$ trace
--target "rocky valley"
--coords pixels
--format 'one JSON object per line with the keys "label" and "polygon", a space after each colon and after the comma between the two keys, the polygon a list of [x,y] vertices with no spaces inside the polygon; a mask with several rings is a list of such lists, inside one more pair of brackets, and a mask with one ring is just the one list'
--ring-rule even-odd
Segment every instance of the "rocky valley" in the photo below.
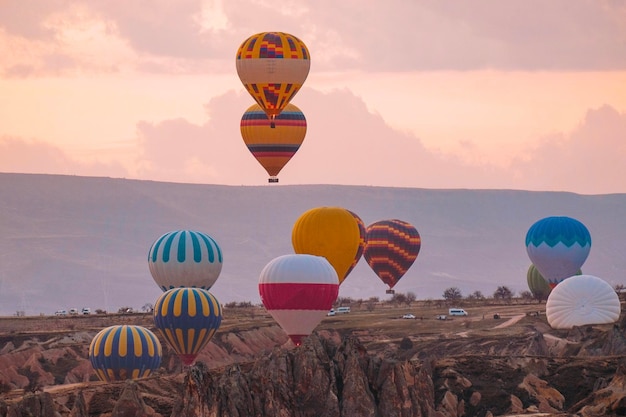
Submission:
{"label": "rocky valley", "polygon": [[[68,317],[13,317],[0,319],[0,416],[95,416],[212,416],[216,417],[249,416],[373,416],[438,416],[570,415],[593,416],[626,414],[626,322],[556,331],[548,326],[540,304],[519,304],[472,306],[470,316],[436,320],[443,306],[417,304],[410,306],[380,306],[372,310],[354,305],[350,314],[326,318],[302,345],[296,348],[262,307],[226,309],[221,329],[191,367],[184,367],[164,341],[162,367],[146,379],[109,383],[98,381],[88,359],[88,346],[96,332],[107,325],[130,323],[152,328],[151,314],[117,314]],[[410,310],[417,319],[401,319]]]}

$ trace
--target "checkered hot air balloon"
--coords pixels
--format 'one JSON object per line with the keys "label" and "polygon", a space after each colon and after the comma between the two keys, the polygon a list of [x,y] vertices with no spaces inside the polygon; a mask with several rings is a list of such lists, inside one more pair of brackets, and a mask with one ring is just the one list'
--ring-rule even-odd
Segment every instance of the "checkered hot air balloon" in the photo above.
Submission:
{"label": "checkered hot air balloon", "polygon": [[339,282],[335,269],[324,257],[305,254],[291,254],[278,257],[269,262],[263,269],[260,274],[258,287],[260,296],[264,306],[297,347],[301,344],[303,338],[307,337],[327,314],[337,297],[339,288]]}
{"label": "checkered hot air balloon", "polygon": [[393,288],[412,265],[418,256],[421,245],[421,238],[415,227],[409,223],[401,220],[394,219],[378,221],[368,226],[366,230],[366,242],[363,255],[370,267],[383,282],[389,286],[388,292],[393,292]]}
{"label": "checkered hot air balloon", "polygon": [[172,349],[178,354],[184,365],[192,365],[200,351],[207,345],[219,328],[222,318],[222,308],[217,299],[208,291],[198,288],[176,288],[164,292],[156,301],[153,312],[155,326]]}
{"label": "checkered hot air balloon", "polygon": [[162,347],[157,337],[149,330],[141,326],[129,325],[117,325],[103,329],[93,338],[89,348],[89,359],[99,379],[108,382],[142,378],[147,376],[160,366],[162,355]]}
{"label": "checkered hot air balloon", "polygon": [[151,275],[159,287],[164,291],[174,288],[185,287],[194,287],[207,290],[211,288],[218,278],[221,272],[223,259],[221,250],[215,239],[205,233],[191,230],[176,230],[165,234],[158,238],[151,246],[148,256],[148,264]]}
{"label": "checkered hot air balloon", "polygon": [[307,131],[306,118],[297,106],[290,104],[274,119],[274,129],[270,125],[270,121],[261,107],[256,104],[248,108],[241,118],[240,129],[242,137],[248,149],[270,176],[268,182],[273,183],[278,182],[277,175],[296,153],[303,142]]}
{"label": "checkered hot air balloon", "polygon": [[283,110],[300,89],[308,75],[310,67],[310,57],[308,49],[302,41],[291,34],[280,32],[263,32],[251,36],[242,43],[236,54],[236,68],[240,79],[248,92],[263,110],[272,122]]}
{"label": "checkered hot air balloon", "polygon": [[550,216],[542,219],[534,223],[527,232],[525,241],[528,256],[537,269],[548,282],[552,288],[565,279],[576,275],[589,255],[591,246],[591,236],[585,225],[576,219],[564,216]]}

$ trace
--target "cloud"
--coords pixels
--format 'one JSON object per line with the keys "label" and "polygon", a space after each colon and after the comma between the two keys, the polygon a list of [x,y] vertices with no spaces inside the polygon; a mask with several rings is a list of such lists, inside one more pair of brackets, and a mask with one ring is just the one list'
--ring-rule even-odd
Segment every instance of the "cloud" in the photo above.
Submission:
{"label": "cloud", "polygon": [[42,141],[27,140],[20,138],[4,136],[0,138],[0,172],[56,174],[90,176],[98,176],[122,178],[129,176],[127,171],[119,162],[105,163],[96,161],[90,162],[83,162],[70,158],[58,147]]}
{"label": "cloud", "polygon": [[[391,129],[381,117],[368,111],[364,102],[347,90],[336,90],[326,94],[307,88],[300,92],[293,102],[307,117],[307,134],[303,145],[279,175],[281,182],[291,184],[352,184],[409,187],[446,187],[469,188],[477,182],[486,188],[499,187],[493,180],[505,178],[504,172],[494,176],[492,167],[466,165],[455,158],[427,150],[416,137]],[[138,123],[138,143],[141,149],[139,177],[186,182],[237,184],[266,184],[267,174],[245,147],[239,131],[240,117],[253,102],[248,95],[231,92],[211,100],[206,106],[209,121],[199,126],[183,119],[164,120],[158,123]],[[325,117],[307,116],[321,114]]]}
{"label": "cloud", "polygon": [[[307,117],[308,128],[305,140],[300,149],[279,175],[281,184],[346,184],[422,188],[442,188],[560,190],[589,194],[625,192],[626,166],[621,162],[626,160],[626,115],[607,105],[589,111],[575,130],[542,137],[538,144],[513,161],[510,167],[499,167],[485,163],[469,163],[463,152],[471,155],[474,150],[470,143],[453,156],[425,148],[417,136],[392,129],[380,115],[371,112],[362,100],[348,90],[334,90],[324,93],[308,88],[300,91],[293,101]],[[246,148],[239,131],[240,117],[253,102],[247,94],[230,91],[206,103],[206,120],[199,124],[182,118],[168,119],[155,122],[139,121],[136,126],[136,136],[129,147],[116,150],[114,156],[98,151],[95,158],[80,160],[69,156],[61,149],[45,142],[8,136],[0,138],[0,171],[136,178],[171,182],[238,185],[266,185],[268,175]]]}
{"label": "cloud", "polygon": [[529,160],[517,160],[512,167],[522,182],[527,184],[531,189],[542,190],[554,189],[575,190],[580,193],[597,194],[623,192],[626,187],[626,166],[623,161],[626,160],[626,113],[620,113],[611,106],[605,105],[599,108],[588,110],[581,124],[572,132],[556,134],[542,138],[538,146],[529,151]]}
{"label": "cloud", "polygon": [[[250,35],[267,30],[279,30],[299,35],[309,46],[317,71],[357,70],[378,72],[493,69],[510,70],[613,70],[626,68],[626,54],[622,53],[626,39],[626,4],[614,1],[556,0],[548,3],[538,0],[493,1],[483,0],[460,4],[451,0],[430,0],[418,2],[387,0],[384,6],[351,0],[338,2],[328,0],[299,2],[287,1],[277,7],[275,2],[244,0],[205,0],[157,1],[149,4],[123,1],[65,2],[53,1],[31,8],[16,0],[10,0],[3,8],[0,23],[0,49],[6,58],[4,68],[14,68],[13,73],[33,75],[33,71],[58,70],[54,63],[72,61],[75,69],[83,68],[92,71],[118,71],[128,67],[145,71],[196,73],[203,71],[230,72],[237,47]],[[19,54],[18,50],[29,50],[29,55]],[[18,48],[11,48],[15,44],[24,44]]]}

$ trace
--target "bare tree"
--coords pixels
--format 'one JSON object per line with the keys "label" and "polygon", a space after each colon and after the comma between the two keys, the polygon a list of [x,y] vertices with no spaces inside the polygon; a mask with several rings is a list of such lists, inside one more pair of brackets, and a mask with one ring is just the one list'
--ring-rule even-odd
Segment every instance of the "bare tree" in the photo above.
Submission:
{"label": "bare tree", "polygon": [[485,298],[485,297],[481,291],[477,290],[475,291],[469,295],[467,297],[468,300],[484,300]]}
{"label": "bare tree", "polygon": [[406,302],[409,307],[413,302],[415,302],[417,298],[415,293],[411,292],[407,292],[406,297]]}
{"label": "bare tree", "polygon": [[495,292],[494,291],[493,297],[494,299],[504,301],[508,303],[510,303],[513,296],[513,292],[506,286],[499,286]]}
{"label": "bare tree", "polygon": [[518,295],[525,301],[531,301],[535,298],[534,295],[531,291],[527,290],[523,291]]}
{"label": "bare tree", "polygon": [[459,300],[462,299],[462,295],[461,290],[457,287],[450,287],[445,290],[444,289],[443,297],[446,301],[450,302],[454,302]]}
{"label": "bare tree", "polygon": [[399,305],[407,303],[407,297],[405,294],[401,293],[395,293],[393,296],[391,301]]}

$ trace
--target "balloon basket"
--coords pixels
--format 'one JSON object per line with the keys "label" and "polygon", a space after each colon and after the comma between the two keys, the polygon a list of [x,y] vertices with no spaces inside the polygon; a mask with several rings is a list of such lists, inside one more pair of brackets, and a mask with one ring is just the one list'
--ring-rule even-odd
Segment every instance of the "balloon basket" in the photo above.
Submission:
{"label": "balloon basket", "polygon": [[271,177],[268,179],[268,183],[278,183],[279,181],[280,180],[276,177]]}
{"label": "balloon basket", "polygon": [[391,289],[387,289],[386,292],[386,294],[395,294],[395,290]]}

